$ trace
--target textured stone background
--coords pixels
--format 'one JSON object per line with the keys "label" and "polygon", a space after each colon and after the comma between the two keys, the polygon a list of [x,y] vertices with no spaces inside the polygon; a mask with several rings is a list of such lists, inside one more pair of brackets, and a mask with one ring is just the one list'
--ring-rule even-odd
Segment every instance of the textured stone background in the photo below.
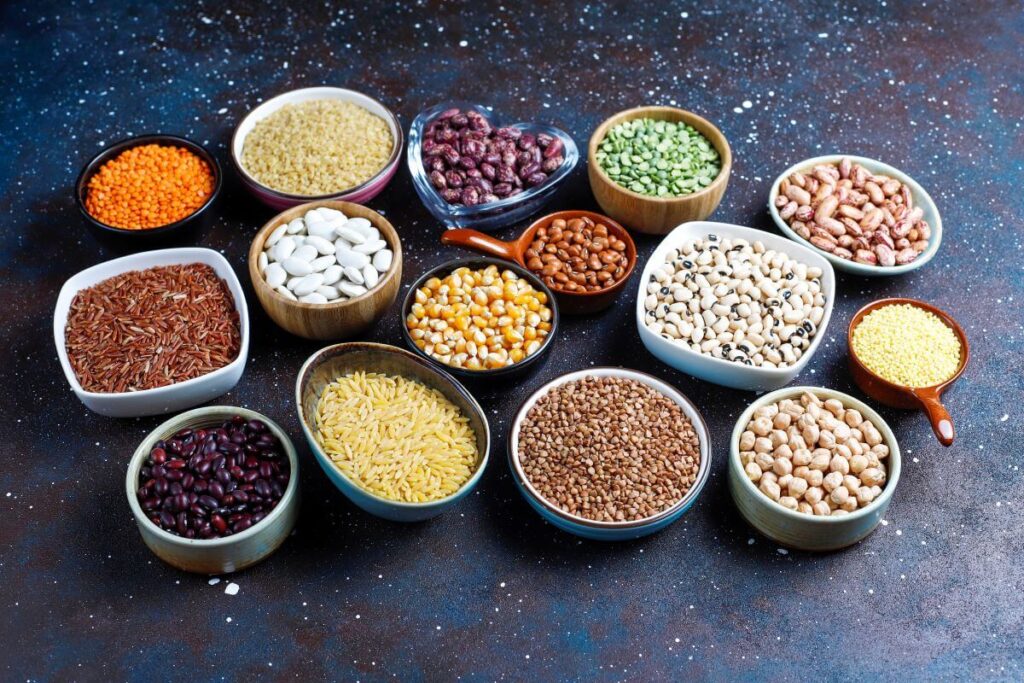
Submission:
{"label": "textured stone background", "polygon": [[[1020,680],[1024,675],[1022,532],[1022,212],[1024,13],[1019,2],[971,3],[749,3],[631,7],[626,2],[534,5],[440,2],[275,8],[234,0],[191,5],[34,1],[0,6],[0,66],[6,93],[0,104],[5,133],[0,179],[5,241],[0,256],[3,289],[0,418],[5,436],[0,472],[0,679],[333,679],[367,680],[574,680],[951,678]],[[124,498],[123,475],[128,456],[160,419],[114,420],[91,414],[69,392],[54,352],[50,320],[57,291],[70,274],[116,255],[93,239],[71,200],[72,183],[82,164],[105,144],[144,131],[192,136],[212,148],[228,172],[213,228],[198,241],[223,252],[247,282],[243,259],[253,233],[273,213],[249,200],[230,169],[226,146],[236,121],[263,99],[292,88],[320,84],[348,86],[371,93],[396,109],[406,127],[420,109],[449,97],[483,99],[509,117],[558,124],[583,145],[599,121],[622,108],[659,102],[689,108],[717,122],[733,145],[735,172],[715,219],[774,230],[764,206],[772,179],[795,160],[839,150],[879,158],[904,169],[929,189],[942,211],[947,235],[936,259],[922,271],[890,281],[839,277],[841,297],[823,346],[799,381],[857,393],[845,368],[844,328],[858,306],[885,295],[912,295],[955,314],[973,342],[973,362],[947,399],[960,433],[954,448],[940,449],[920,414],[882,410],[901,440],[907,462],[884,527],[852,549],[824,556],[786,552],[754,533],[738,516],[725,488],[726,435],[753,395],[701,383],[659,364],[640,346],[627,297],[599,318],[567,320],[546,363],[519,382],[477,389],[499,444],[477,492],[447,516],[412,527],[386,523],[362,514],[333,489],[300,443],[304,503],[296,533],[271,560],[231,578],[239,594],[164,566],[143,546]],[[653,372],[696,400],[714,432],[714,473],[695,509],[659,536],[614,546],[583,542],[543,524],[514,490],[502,448],[510,417],[522,396],[557,374],[595,364],[623,365]],[[221,402],[262,410],[300,437],[292,396],[298,366],[319,345],[283,334],[262,313],[249,288],[253,346],[245,377]],[[457,253],[438,245],[439,226],[419,204],[405,169],[373,204],[397,225],[406,253],[405,281]],[[551,208],[595,208],[582,164]],[[400,345],[397,307],[367,337]],[[657,240],[639,238],[643,258]]]}

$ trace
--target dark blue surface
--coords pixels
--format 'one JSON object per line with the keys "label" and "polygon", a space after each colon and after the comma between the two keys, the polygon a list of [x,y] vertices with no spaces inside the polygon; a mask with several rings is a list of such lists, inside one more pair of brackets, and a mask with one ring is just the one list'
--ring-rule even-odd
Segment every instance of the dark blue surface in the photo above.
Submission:
{"label": "dark blue surface", "polygon": [[[4,136],[0,199],[5,221],[0,276],[3,288],[0,416],[6,440],[0,474],[0,676],[3,680],[246,679],[444,680],[899,679],[949,678],[1019,680],[1024,677],[1021,438],[1024,424],[1022,228],[1024,10],[1020,3],[886,2],[827,6],[803,2],[641,7],[625,3],[540,6],[506,3],[491,15],[482,3],[354,4],[303,9],[236,1],[184,5],[42,2],[4,3],[0,9]],[[406,127],[420,109],[447,98],[484,99],[509,118],[548,122],[570,132],[581,146],[604,117],[639,104],[677,104],[716,121],[732,144],[736,167],[716,220],[774,230],[765,207],[771,179],[796,160],[831,152],[862,154],[899,166],[929,190],[942,212],[946,233],[937,259],[912,275],[878,282],[839,276],[840,299],[822,347],[798,381],[857,393],[845,368],[845,326],[858,306],[885,295],[913,295],[956,315],[972,341],[973,363],[946,399],[960,434],[953,448],[941,449],[920,414],[883,409],[905,452],[904,472],[883,527],[847,552],[818,556],[783,551],[744,525],[728,496],[724,479],[728,433],[753,394],[714,387],[667,369],[642,349],[634,327],[630,294],[598,318],[566,320],[552,353],[536,371],[516,383],[474,387],[501,445],[515,407],[533,388],[561,372],[612,363],[649,371],[679,387],[702,409],[714,436],[713,476],[694,509],[666,531],[638,542],[605,545],[579,541],[541,522],[515,490],[499,445],[475,494],[443,518],[411,527],[381,522],[355,509],[328,483],[301,442],[292,387],[301,362],[319,346],[278,331],[250,295],[254,342],[246,375],[221,402],[264,411],[290,431],[300,448],[304,502],[296,534],[266,563],[216,584],[166,567],[143,547],[124,497],[122,480],[129,455],[159,419],[113,420],[91,414],[71,395],[56,360],[50,323],[57,292],[67,276],[117,254],[97,242],[72,204],[72,184],[81,165],[106,143],[140,132],[179,133],[209,145],[228,170],[226,147],[236,121],[263,99],[294,87],[323,84],[360,88],[396,109]],[[439,246],[439,227],[419,203],[404,169],[372,206],[386,212],[404,239],[405,282],[458,252]],[[210,229],[198,242],[223,251],[244,279],[248,241],[273,212],[253,203],[230,171]],[[594,207],[582,165],[550,210]],[[366,338],[400,344],[397,306]],[[644,259],[658,240],[637,238]],[[241,586],[237,596],[223,592],[229,580]]]}

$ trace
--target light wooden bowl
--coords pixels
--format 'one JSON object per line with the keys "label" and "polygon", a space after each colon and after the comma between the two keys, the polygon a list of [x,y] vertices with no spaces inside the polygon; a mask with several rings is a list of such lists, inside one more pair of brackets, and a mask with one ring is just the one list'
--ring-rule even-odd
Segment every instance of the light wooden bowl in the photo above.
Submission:
{"label": "light wooden bowl", "polygon": [[[323,340],[346,339],[359,334],[384,315],[395,299],[400,287],[402,268],[402,255],[400,239],[392,224],[380,214],[361,205],[339,200],[322,200],[299,205],[284,211],[266,223],[257,234],[252,243],[248,258],[249,274],[258,299],[266,312],[279,326],[295,335],[310,339]],[[390,269],[381,278],[376,287],[355,298],[329,304],[313,304],[291,301],[272,290],[258,270],[258,258],[269,235],[278,226],[303,215],[310,210],[322,207],[337,209],[349,217],[362,217],[367,219],[378,229],[394,255]]]}
{"label": "light wooden bowl", "polygon": [[[623,111],[605,120],[594,132],[588,145],[588,173],[592,191],[603,212],[630,229],[649,234],[666,234],[683,222],[705,220],[717,207],[725,191],[731,170],[732,161],[731,150],[725,137],[717,127],[698,115],[678,108],[662,106],[646,106]],[[631,191],[614,182],[598,164],[595,157],[597,149],[609,130],[618,124],[639,118],[646,118],[686,123],[704,135],[719,152],[722,164],[718,175],[709,186],[695,193],[678,197],[652,197]]]}

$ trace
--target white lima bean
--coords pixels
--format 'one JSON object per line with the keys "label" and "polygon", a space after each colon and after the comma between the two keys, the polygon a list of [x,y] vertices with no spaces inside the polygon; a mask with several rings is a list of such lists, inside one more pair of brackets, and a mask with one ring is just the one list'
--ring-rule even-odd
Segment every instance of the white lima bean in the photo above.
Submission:
{"label": "white lima bean", "polygon": [[[805,514],[839,516],[868,506],[879,496],[887,478],[886,460],[890,448],[881,442],[871,446],[868,441],[882,438],[877,426],[855,409],[846,407],[839,399],[822,400],[813,393],[805,392],[797,399],[787,399],[757,408],[739,439],[739,453],[746,475],[762,493],[783,506]],[[762,435],[772,419],[776,425],[787,424],[781,431],[791,442],[812,426],[817,432],[816,439],[806,440],[806,447],[794,450],[786,442],[767,449]],[[837,422],[846,426],[856,424],[840,437],[829,431]],[[861,454],[857,451],[874,453],[876,462]]]}
{"label": "white lima bean", "polygon": [[824,316],[826,299],[822,289],[822,270],[793,259],[783,252],[769,250],[759,241],[721,239],[711,234],[670,251],[662,265],[655,269],[647,286],[645,301],[645,325],[654,332],[695,352],[754,367],[781,368],[793,365],[807,352]]}
{"label": "white lima bean", "polygon": [[368,219],[360,217],[347,218],[341,211],[323,207],[308,211],[304,216],[278,226],[270,233],[258,258],[258,270],[270,287],[283,297],[293,301],[315,304],[333,303],[358,296],[377,286],[392,266],[393,253],[379,231]]}

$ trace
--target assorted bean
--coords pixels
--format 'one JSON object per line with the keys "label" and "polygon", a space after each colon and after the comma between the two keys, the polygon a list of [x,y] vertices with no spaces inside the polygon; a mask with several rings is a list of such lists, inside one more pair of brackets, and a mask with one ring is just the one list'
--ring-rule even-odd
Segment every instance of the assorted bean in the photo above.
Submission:
{"label": "assorted bean", "polygon": [[549,225],[538,228],[533,241],[524,254],[527,267],[536,274],[550,287],[570,292],[581,291],[593,292],[608,288],[623,278],[629,265],[625,242],[609,232],[608,227],[585,216],[568,220],[556,219]]}
{"label": "assorted bean", "polygon": [[486,116],[474,110],[463,111],[453,108],[443,112],[426,126],[422,148],[422,163],[432,185],[447,203],[468,206],[488,203],[515,196],[529,188],[541,185],[564,163],[564,144],[560,138],[545,133],[533,134],[516,127],[493,128]]}
{"label": "assorted bean", "polygon": [[821,282],[822,270],[789,258],[785,253],[767,249],[763,243],[725,239],[711,233],[706,238],[688,242],[666,254],[666,262],[654,271],[649,281],[645,301],[645,323],[651,331],[697,352],[725,360],[757,367],[787,367],[797,362],[809,347],[823,319],[826,301]]}
{"label": "assorted bean", "polygon": [[211,539],[237,534],[261,522],[276,506],[283,496],[290,479],[290,463],[280,441],[263,421],[237,415],[215,427],[198,429],[182,429],[169,438],[157,442],[140,469],[137,496],[144,513],[155,525],[170,533],[190,539]]}
{"label": "assorted bean", "polygon": [[393,253],[379,231],[368,219],[361,217],[348,217],[336,209],[321,207],[309,211],[302,216],[275,228],[266,240],[258,261],[259,272],[277,293],[292,301],[315,304],[326,304],[361,296],[378,285],[382,277],[391,267]]}
{"label": "assorted bean", "polygon": [[536,290],[528,280],[507,269],[502,271],[492,265],[482,269],[458,268],[442,279],[430,277],[418,291],[406,317],[406,327],[417,348],[446,365],[473,370],[490,370],[514,365],[537,353],[543,346],[552,327],[552,314],[545,292]]}
{"label": "assorted bean", "polygon": [[911,189],[899,180],[884,174],[873,173],[859,163],[844,158],[834,164],[819,164],[809,171],[794,173],[781,181],[775,203],[780,217],[788,223],[798,235],[819,249],[844,259],[868,265],[891,266],[912,263],[928,246],[932,231],[920,207],[915,207]]}
{"label": "assorted bean", "polygon": [[658,197],[678,197],[698,192],[711,184],[721,171],[721,158],[719,152],[709,140],[693,127],[681,122],[640,118],[619,123],[610,129],[598,147],[595,156],[597,162],[613,182],[633,192]]}
{"label": "assorted bean", "polygon": [[826,516],[841,516],[870,505],[881,493],[887,478],[886,460],[890,452],[877,426],[855,409],[846,407],[839,399],[824,399],[805,391],[798,400],[787,399],[757,408],[739,440],[740,459],[746,474],[762,493],[785,508],[809,515]]}

